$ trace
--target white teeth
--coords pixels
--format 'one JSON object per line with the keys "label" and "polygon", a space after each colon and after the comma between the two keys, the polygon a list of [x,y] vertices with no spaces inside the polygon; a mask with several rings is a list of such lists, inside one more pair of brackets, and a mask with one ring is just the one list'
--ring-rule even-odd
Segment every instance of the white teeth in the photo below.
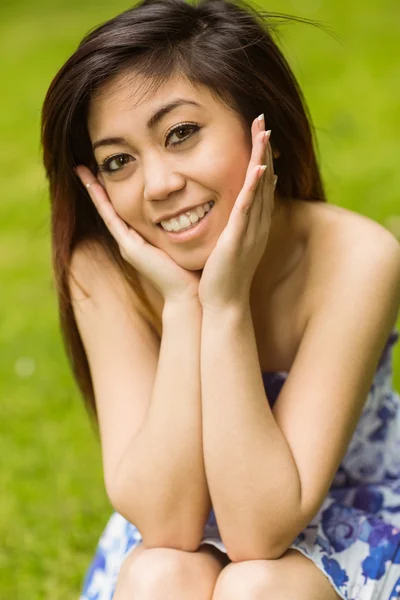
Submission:
{"label": "white teeth", "polygon": [[[199,218],[202,218],[206,212],[204,207],[202,206],[198,206],[200,207],[196,207],[195,210]],[[210,205],[207,202],[208,206]],[[205,204],[204,206],[206,206]]]}
{"label": "white teeth", "polygon": [[199,217],[196,212],[192,212],[192,210],[189,215],[189,218],[192,224],[198,221],[199,219]]}
{"label": "white teeth", "polygon": [[179,217],[161,221],[161,226],[167,231],[174,231],[176,232],[189,227],[196,222],[202,218],[210,210],[214,203],[214,201],[207,203],[179,216]]}

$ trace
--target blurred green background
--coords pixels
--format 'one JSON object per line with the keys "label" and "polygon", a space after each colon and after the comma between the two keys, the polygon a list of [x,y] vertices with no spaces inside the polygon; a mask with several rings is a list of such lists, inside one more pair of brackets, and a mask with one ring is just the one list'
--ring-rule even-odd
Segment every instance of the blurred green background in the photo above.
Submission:
{"label": "blurred green background", "polygon": [[[1,396],[0,441],[0,600],[63,600],[77,598],[86,569],[111,511],[103,486],[100,450],[68,366],[61,341],[51,269],[49,235],[49,205],[40,152],[39,129],[41,105],[50,81],[87,31],[132,5],[126,1],[37,0],[33,2],[3,0],[0,7],[0,30],[1,122],[0,159],[2,198],[0,204],[0,312],[0,372]],[[318,134],[322,170],[330,202],[357,211],[383,224],[400,237],[400,171],[398,167],[400,114],[400,65],[399,61],[400,7],[398,0],[365,0],[362,5],[341,0],[272,0],[255,6],[323,21],[337,37],[309,25],[293,24],[282,26],[282,45],[305,93]],[[394,385],[400,391],[400,356],[398,344],[394,354]]]}

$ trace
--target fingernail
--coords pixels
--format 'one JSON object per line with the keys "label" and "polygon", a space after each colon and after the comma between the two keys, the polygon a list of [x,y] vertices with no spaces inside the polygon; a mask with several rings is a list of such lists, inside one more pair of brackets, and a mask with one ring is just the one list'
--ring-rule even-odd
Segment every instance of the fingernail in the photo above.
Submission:
{"label": "fingernail", "polygon": [[265,128],[265,120],[264,113],[263,113],[258,116],[258,118],[259,124],[261,128]]}
{"label": "fingernail", "polygon": [[266,131],[266,137],[267,135],[269,139],[271,136],[271,130],[267,130],[269,131]]}

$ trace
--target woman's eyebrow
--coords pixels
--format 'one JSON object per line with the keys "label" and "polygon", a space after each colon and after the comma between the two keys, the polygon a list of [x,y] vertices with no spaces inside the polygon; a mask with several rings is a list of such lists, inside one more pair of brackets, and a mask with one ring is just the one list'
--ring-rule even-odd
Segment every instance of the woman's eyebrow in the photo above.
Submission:
{"label": "woman's eyebrow", "polygon": [[[149,118],[146,125],[148,130],[152,130],[161,120],[165,116],[174,109],[187,104],[196,106],[200,108],[201,106],[195,101],[182,98],[177,98],[165,104],[158,108],[156,112]],[[125,138],[119,137],[106,137],[98,140],[94,142],[92,147],[93,151],[97,148],[101,146],[111,145],[116,144],[122,144],[127,143]]]}

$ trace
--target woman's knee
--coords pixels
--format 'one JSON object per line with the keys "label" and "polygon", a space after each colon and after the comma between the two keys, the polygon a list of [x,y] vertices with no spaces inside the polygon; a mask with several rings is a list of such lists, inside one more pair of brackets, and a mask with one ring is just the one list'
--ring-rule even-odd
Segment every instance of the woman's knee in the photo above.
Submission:
{"label": "woman's knee", "polygon": [[153,600],[169,598],[179,599],[181,593],[183,598],[190,597],[194,600],[198,598],[204,600],[211,598],[218,577],[224,565],[223,559],[219,560],[214,551],[201,546],[201,551],[189,552],[168,548],[135,548],[128,556],[121,568],[114,600],[129,600],[131,596],[138,600],[144,600],[148,598]]}

